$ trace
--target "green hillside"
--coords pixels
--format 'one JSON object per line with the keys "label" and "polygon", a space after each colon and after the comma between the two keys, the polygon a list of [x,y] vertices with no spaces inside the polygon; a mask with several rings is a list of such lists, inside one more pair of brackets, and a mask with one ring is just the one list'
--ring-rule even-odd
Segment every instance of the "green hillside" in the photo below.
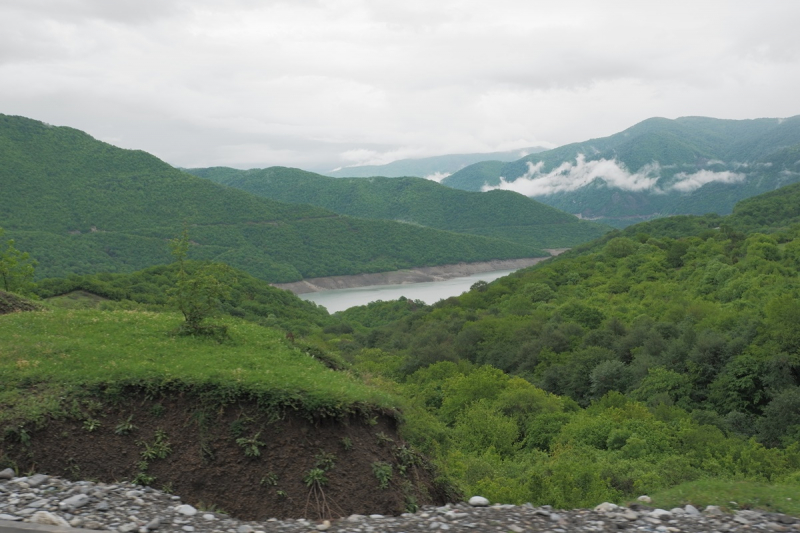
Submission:
{"label": "green hillside", "polygon": [[[336,334],[324,338],[357,364],[398,383],[397,388],[417,402],[408,433],[460,481],[465,491],[484,494],[496,501],[541,502],[564,507],[622,500],[679,486],[691,501],[700,481],[713,479],[719,488],[736,479],[747,491],[750,483],[787,483],[779,490],[796,490],[800,472],[800,340],[796,326],[800,316],[800,200],[800,185],[793,185],[740,202],[731,216],[669,217],[628,227],[541,264],[489,283],[476,283],[468,293],[428,306],[419,301],[379,302],[333,315],[342,322]],[[765,485],[760,488],[765,497],[773,488]]]}
{"label": "green hillside", "polygon": [[277,201],[319,206],[337,213],[365,218],[390,220],[462,233],[495,237],[538,248],[557,248],[573,246],[600,236],[607,230],[603,226],[584,221],[513,192],[499,191],[483,194],[455,190],[425,179],[409,177],[401,178],[331,178],[296,169],[274,167],[242,171],[226,168],[188,169],[191,174]]}
{"label": "green hillside", "polygon": [[[621,227],[649,218],[677,214],[729,213],[738,201],[800,180],[797,158],[791,159],[800,146],[800,116],[783,119],[723,120],[701,117],[685,117],[674,120],[651,118],[611,136],[568,145],[536,154],[502,165],[472,165],[444,179],[441,183],[455,188],[477,191],[486,184],[493,186],[500,183],[500,176],[510,183],[529,173],[531,164],[540,164],[537,180],[565,164],[573,173],[555,176],[563,184],[591,175],[597,177],[582,186],[536,193],[532,197],[556,208]],[[588,163],[604,160],[614,161],[621,170],[597,174],[575,169],[579,155]],[[622,181],[632,182],[634,173],[656,179],[653,187],[642,189],[604,181],[612,175],[628,175]],[[735,174],[744,178],[725,182],[724,173]],[[693,176],[700,176],[698,185],[686,186]],[[684,188],[676,187],[683,180]]]}
{"label": "green hillside", "polygon": [[281,203],[222,186],[186,174],[141,151],[124,150],[96,140],[75,129],[50,126],[27,118],[0,115],[0,225],[22,250],[27,251],[39,261],[38,277],[59,277],[69,273],[128,272],[170,261],[167,240],[176,236],[187,223],[193,243],[191,257],[228,263],[266,281],[283,282],[312,277],[392,270],[416,266],[536,256],[538,249],[495,239],[456,234],[388,221],[370,221],[344,216],[313,206]]}

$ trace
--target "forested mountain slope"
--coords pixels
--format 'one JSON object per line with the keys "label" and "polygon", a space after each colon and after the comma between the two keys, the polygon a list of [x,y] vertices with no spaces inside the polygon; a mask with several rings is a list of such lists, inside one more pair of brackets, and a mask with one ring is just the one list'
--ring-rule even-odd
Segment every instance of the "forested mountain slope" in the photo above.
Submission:
{"label": "forested mountain slope", "polygon": [[674,120],[652,118],[611,136],[568,145],[532,155],[501,166],[474,165],[455,173],[442,181],[445,185],[466,190],[480,190],[499,186],[520,192],[562,210],[621,226],[628,225],[642,219],[673,214],[728,214],[738,201],[800,180],[800,159],[796,157],[800,148],[800,116],[783,119],[726,120],[701,117],[685,117]]}
{"label": "forested mountain slope", "polygon": [[421,178],[408,177],[400,178],[332,178],[291,168],[275,167],[264,169],[242,170],[214,168],[186,170],[194,175],[278,201],[314,205],[342,214],[366,218],[391,220],[462,233],[496,237],[539,248],[557,248],[573,246],[593,239],[603,234],[607,229],[601,225],[579,220],[575,217],[510,191],[493,191],[487,194],[455,190]]}
{"label": "forested mountain slope", "polygon": [[25,118],[0,115],[0,224],[16,242],[19,249],[30,252],[39,262],[38,277],[49,277],[77,273],[130,271],[170,261],[167,240],[177,235],[185,223],[190,228],[193,258],[224,262],[271,282],[291,281],[309,277],[383,271],[415,266],[534,256],[540,252],[533,248],[496,239],[449,233],[397,222],[355,219],[316,207],[276,202],[191,176],[142,151],[123,150],[96,140],[75,129],[52,126]]}
{"label": "forested mountain slope", "polygon": [[797,222],[799,184],[741,202],[728,217],[717,216],[665,218],[629,227],[541,264],[489,283],[476,283],[468,293],[428,306],[415,301],[379,302],[334,314],[342,323],[328,342],[375,372],[397,381],[406,393],[418,399],[417,437],[473,490],[525,501],[548,501],[563,505],[625,497],[699,479],[795,480],[800,463],[800,361],[800,226]]}

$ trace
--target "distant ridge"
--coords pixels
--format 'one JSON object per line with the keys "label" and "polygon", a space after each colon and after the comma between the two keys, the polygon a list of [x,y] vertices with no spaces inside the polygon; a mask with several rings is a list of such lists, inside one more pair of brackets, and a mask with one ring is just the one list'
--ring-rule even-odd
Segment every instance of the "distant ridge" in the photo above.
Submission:
{"label": "distant ridge", "polygon": [[332,178],[292,168],[276,167],[243,171],[221,167],[202,169],[187,169],[194,175],[278,201],[314,205],[342,214],[372,219],[391,220],[466,234],[489,236],[537,248],[560,248],[573,246],[597,238],[610,228],[582,220],[511,191],[494,191],[488,194],[455,190],[432,181],[414,177]]}
{"label": "distant ridge", "polygon": [[449,175],[469,165],[483,161],[494,160],[505,162],[515,161],[524,155],[536,153],[547,149],[542,147],[530,147],[516,150],[486,153],[454,154],[435,156],[423,158],[408,158],[381,165],[373,165],[353,166],[320,173],[332,177],[370,177],[374,176],[393,177],[404,177],[408,176],[421,177],[427,177],[437,175]]}
{"label": "distant ridge", "polygon": [[501,186],[501,176],[506,183],[502,187],[520,192],[559,209],[603,222],[623,226],[645,219],[674,214],[730,213],[737,201],[800,181],[800,158],[796,157],[800,141],[800,115],[785,119],[725,120],[702,117],[685,117],[677,119],[651,118],[611,136],[568,145],[535,154],[501,165],[479,164],[468,166],[441,181],[447,186],[472,191]]}

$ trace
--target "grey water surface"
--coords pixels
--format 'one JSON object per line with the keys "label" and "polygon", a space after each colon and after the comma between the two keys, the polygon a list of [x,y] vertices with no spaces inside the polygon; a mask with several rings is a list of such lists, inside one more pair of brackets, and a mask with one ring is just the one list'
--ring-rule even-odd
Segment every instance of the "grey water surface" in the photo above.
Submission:
{"label": "grey water surface", "polygon": [[427,304],[432,304],[440,300],[453,296],[457,296],[470,289],[473,284],[481,280],[488,282],[509,274],[515,270],[504,270],[474,274],[469,276],[454,278],[442,281],[391,285],[371,286],[323,291],[298,295],[302,299],[314,302],[325,307],[332,313],[379,300],[387,301],[398,299],[402,296],[412,300],[421,300]]}

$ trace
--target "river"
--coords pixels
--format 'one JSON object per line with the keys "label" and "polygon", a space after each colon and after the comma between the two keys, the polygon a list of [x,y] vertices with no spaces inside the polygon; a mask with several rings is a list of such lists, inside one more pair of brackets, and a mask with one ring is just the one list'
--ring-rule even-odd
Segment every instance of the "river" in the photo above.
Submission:
{"label": "river", "polygon": [[501,270],[475,274],[468,276],[448,279],[441,281],[372,286],[332,290],[308,293],[297,295],[302,299],[314,302],[326,308],[331,313],[341,311],[354,306],[364,305],[377,300],[385,301],[398,299],[402,296],[412,300],[421,300],[429,305],[452,296],[457,296],[470,289],[473,284],[481,280],[488,282],[509,274],[515,270]]}

